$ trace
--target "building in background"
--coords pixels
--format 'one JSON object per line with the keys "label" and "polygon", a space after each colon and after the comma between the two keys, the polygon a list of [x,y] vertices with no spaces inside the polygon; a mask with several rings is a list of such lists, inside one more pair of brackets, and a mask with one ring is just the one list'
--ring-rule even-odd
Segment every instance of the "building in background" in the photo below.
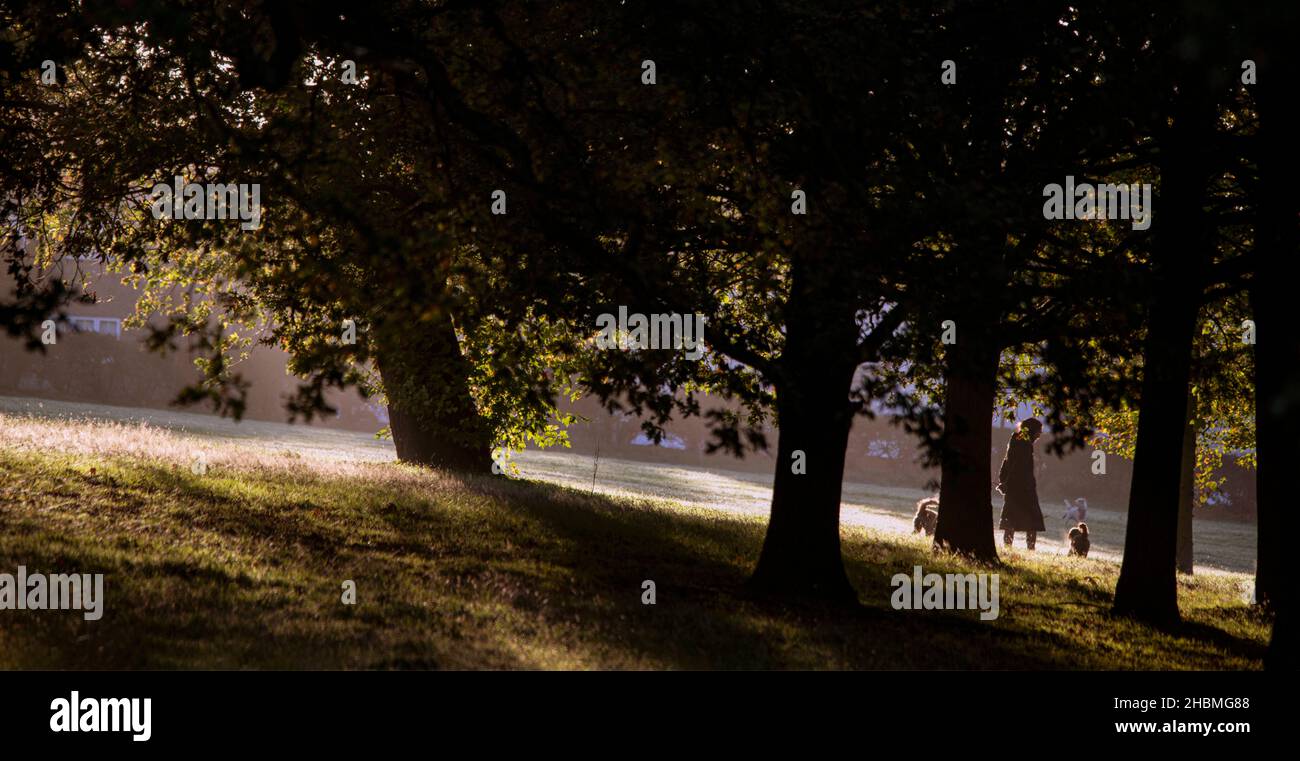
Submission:
{"label": "building in background", "polygon": [[[148,351],[143,343],[149,331],[125,327],[141,294],[131,286],[122,283],[120,275],[106,271],[98,259],[67,257],[46,274],[76,283],[85,280],[87,292],[95,294],[95,303],[72,303],[67,306],[67,320],[57,325],[57,342],[43,352],[27,350],[21,341],[0,333],[0,395],[36,397],[55,400],[162,409],[170,408],[182,389],[202,378],[194,363],[196,355],[183,348],[163,355]],[[254,345],[246,358],[232,368],[250,382],[245,416],[253,420],[286,421],[285,399],[296,388],[297,380],[286,372],[287,355],[275,347]],[[332,393],[329,400],[338,412],[312,424],[372,432],[387,425],[386,411],[352,391]],[[0,272],[0,293],[11,298],[14,284],[8,272]]]}

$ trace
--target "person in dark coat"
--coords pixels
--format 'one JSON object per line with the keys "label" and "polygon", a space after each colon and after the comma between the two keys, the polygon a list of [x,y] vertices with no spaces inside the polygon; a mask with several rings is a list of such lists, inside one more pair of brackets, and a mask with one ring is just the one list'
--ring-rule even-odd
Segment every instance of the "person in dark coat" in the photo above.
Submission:
{"label": "person in dark coat", "polygon": [[1034,444],[1041,435],[1042,423],[1035,418],[1028,418],[1020,422],[1010,440],[999,473],[998,491],[1006,497],[999,521],[999,527],[1003,532],[1003,543],[1010,548],[1016,531],[1026,531],[1026,547],[1032,551],[1035,546],[1037,532],[1046,530],[1037,494],[1034,466]]}

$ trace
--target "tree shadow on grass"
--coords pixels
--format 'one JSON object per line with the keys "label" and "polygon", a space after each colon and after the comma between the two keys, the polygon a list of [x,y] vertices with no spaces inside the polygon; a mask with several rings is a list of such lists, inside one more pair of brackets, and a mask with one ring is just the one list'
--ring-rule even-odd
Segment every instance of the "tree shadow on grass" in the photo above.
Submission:
{"label": "tree shadow on grass", "polygon": [[1170,636],[1192,640],[1229,652],[1239,654],[1249,658],[1262,660],[1267,650],[1267,644],[1250,639],[1237,636],[1221,628],[1198,621],[1184,619],[1177,622],[1152,625],[1153,630]]}
{"label": "tree shadow on grass", "polygon": [[[1065,645],[1045,635],[997,634],[996,641],[975,614],[896,611],[880,605],[834,605],[757,597],[747,593],[744,584],[762,543],[762,524],[620,503],[545,484],[512,484],[513,497],[501,503],[545,525],[545,530],[569,540],[556,562],[569,569],[575,582],[569,597],[555,597],[553,616],[599,607],[609,614],[586,631],[592,647],[616,650],[654,665],[683,668],[819,668],[1052,667],[1060,664],[1051,652]],[[893,569],[850,560],[848,565],[858,589],[887,602]],[[984,640],[981,662],[952,657],[955,651],[967,652],[972,640]],[[641,603],[641,583],[648,578],[657,584],[657,603],[652,607]],[[1025,642],[1043,642],[1042,647],[1027,651]]]}
{"label": "tree shadow on grass", "polygon": [[[39,507],[44,500],[0,510],[0,568],[24,565],[32,572],[104,573],[103,618],[87,622],[79,611],[15,610],[0,618],[0,640],[6,645],[0,664],[14,668],[433,668],[465,664],[446,653],[456,637],[430,636],[446,622],[411,590],[419,585],[419,575],[402,574],[412,555],[404,544],[364,556],[347,550],[349,536],[292,518],[292,501],[259,503],[256,509],[210,482],[160,466],[132,466],[137,483],[148,485],[149,496],[104,484],[85,485],[81,500],[53,514]],[[474,662],[500,669],[529,666],[503,645]],[[351,576],[364,592],[355,608],[339,604],[339,580]],[[355,562],[347,575],[338,571],[341,550]]]}
{"label": "tree shadow on grass", "polygon": [[[545,530],[567,540],[565,552],[554,560],[569,570],[574,580],[569,598],[555,598],[553,615],[597,607],[610,613],[586,631],[593,647],[612,649],[657,665],[688,668],[945,668],[1034,669],[1123,668],[1134,664],[1101,651],[1081,657],[1079,643],[1065,632],[1036,627],[1028,603],[1013,602],[997,622],[980,621],[977,611],[895,611],[889,605],[895,573],[909,574],[915,564],[940,573],[988,570],[964,567],[958,559],[934,555],[926,548],[910,548],[855,539],[846,542],[846,567],[865,605],[843,606],[766,599],[746,594],[744,583],[762,544],[762,524],[616,501],[546,484],[515,484],[485,487],[499,493],[512,492],[500,503],[545,525]],[[1246,658],[1255,657],[1259,646],[1210,627],[1184,629],[1179,636],[1227,649]],[[1003,570],[1017,583],[1040,584],[1051,590],[1061,582],[1012,568]],[[647,607],[640,602],[641,582],[647,579],[657,582],[657,605]],[[1083,626],[1101,611],[1073,611],[1059,605],[1049,616],[1077,616]]]}
{"label": "tree shadow on grass", "polygon": [[[130,500],[129,511],[91,500],[60,513],[20,506],[1,511],[0,561],[37,568],[107,572],[105,619],[87,623],[71,611],[6,617],[0,638],[14,647],[8,665],[68,667],[370,667],[385,668],[591,666],[625,668],[999,668],[1037,669],[1134,667],[1130,653],[1081,652],[1066,628],[1042,625],[1046,617],[1066,618],[1077,627],[1109,624],[1098,610],[1101,590],[1067,584],[1027,568],[1004,568],[1009,584],[1043,587],[1063,598],[1059,604],[1004,587],[1002,617],[982,622],[975,611],[896,611],[889,604],[894,573],[910,574],[915,564],[939,573],[974,571],[919,544],[873,541],[854,531],[845,534],[846,567],[865,604],[842,606],[754,597],[743,586],[763,543],[763,522],[588,494],[551,485],[486,478],[399,491],[364,483],[337,505],[311,504],[313,489],[352,487],[314,476],[297,490],[264,490],[279,483],[270,475],[251,474],[253,500],[230,486],[171,468],[134,466],[137,489],[84,483],[85,496]],[[1194,622],[1171,634],[1191,642],[1207,668],[1219,650],[1254,658],[1261,645]],[[356,578],[363,602],[355,608],[339,605],[339,578]],[[656,605],[642,605],[644,580],[656,582]],[[1142,638],[1155,632],[1132,625],[1122,630]]]}

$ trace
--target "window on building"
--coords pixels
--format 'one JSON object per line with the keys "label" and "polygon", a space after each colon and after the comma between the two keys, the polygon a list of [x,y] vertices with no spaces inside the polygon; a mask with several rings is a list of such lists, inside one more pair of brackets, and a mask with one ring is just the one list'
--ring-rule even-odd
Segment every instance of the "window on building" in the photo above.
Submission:
{"label": "window on building", "polygon": [[75,330],[80,333],[95,333],[103,335],[110,335],[116,338],[120,338],[121,332],[121,318],[112,318],[77,316],[70,315],[68,319]]}

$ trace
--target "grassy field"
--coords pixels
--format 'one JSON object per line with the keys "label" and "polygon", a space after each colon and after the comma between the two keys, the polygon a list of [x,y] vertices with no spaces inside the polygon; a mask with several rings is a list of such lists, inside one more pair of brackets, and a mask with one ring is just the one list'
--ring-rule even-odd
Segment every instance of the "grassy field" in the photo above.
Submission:
{"label": "grassy field", "polygon": [[[604,457],[597,462],[592,456],[561,449],[521,452],[514,457],[523,477],[599,494],[636,499],[669,500],[679,505],[723,512],[731,515],[766,519],[771,501],[771,474],[747,472],[718,467],[708,469]],[[314,461],[391,462],[396,458],[392,443],[364,433],[258,421],[235,422],[210,416],[176,411],[118,407],[0,396],[0,414],[60,420],[90,419],[161,428],[184,437],[198,451],[218,443],[271,455],[292,454]],[[917,489],[844,482],[842,520],[845,525],[884,532],[911,533],[915,501],[930,494]],[[1198,518],[1194,523],[1197,573],[1222,571],[1253,572],[1256,546],[1256,525]],[[1122,508],[1093,499],[1089,512],[1093,556],[1118,561],[1122,554],[1127,514]],[[1066,554],[1065,533],[1070,528],[1054,503],[1043,505],[1048,532],[1038,540],[1039,553]],[[994,508],[1000,510],[1001,498],[993,494]]]}
{"label": "grassy field", "polygon": [[[621,459],[602,458],[597,466],[592,457],[561,450],[527,451],[516,456],[522,476],[578,489],[618,497],[668,499],[676,503],[738,515],[767,518],[771,497],[771,475],[720,469],[703,469]],[[916,489],[847,482],[843,485],[841,521],[845,525],[884,532],[911,534],[916,501],[931,493]],[[1199,519],[1194,522],[1195,559],[1198,573],[1213,573],[1218,571],[1253,572],[1256,550],[1256,526],[1252,523]],[[1128,512],[1095,501],[1088,510],[1093,556],[1118,562],[1122,556]],[[1062,519],[1062,509],[1049,502],[1042,506],[1047,530],[1038,540],[1039,553],[1065,555],[1069,549],[1064,535],[1073,525]],[[1001,496],[993,495],[994,514],[1001,509]],[[1023,545],[1022,534],[1016,540]]]}
{"label": "grassy field", "polygon": [[[461,479],[390,463],[266,448],[129,423],[38,418],[0,413],[0,571],[105,572],[105,616],[89,623],[77,612],[0,610],[0,667],[581,668],[1071,668],[1250,669],[1259,667],[1268,627],[1245,603],[1242,573],[1205,573],[1179,581],[1185,624],[1158,631],[1108,614],[1118,566],[1106,559],[1075,560],[1049,553],[1005,552],[999,619],[982,623],[975,612],[895,611],[889,605],[891,577],[920,565],[940,573],[968,570],[953,558],[932,555],[923,539],[858,525],[845,526],[843,551],[862,605],[851,609],[778,603],[748,597],[742,587],[763,539],[764,519],[667,501],[593,494],[552,484],[489,477]],[[341,584],[350,578],[357,584],[357,605],[341,604]],[[657,605],[641,605],[641,582],[657,582]],[[191,468],[196,447],[204,452],[205,474]]]}

